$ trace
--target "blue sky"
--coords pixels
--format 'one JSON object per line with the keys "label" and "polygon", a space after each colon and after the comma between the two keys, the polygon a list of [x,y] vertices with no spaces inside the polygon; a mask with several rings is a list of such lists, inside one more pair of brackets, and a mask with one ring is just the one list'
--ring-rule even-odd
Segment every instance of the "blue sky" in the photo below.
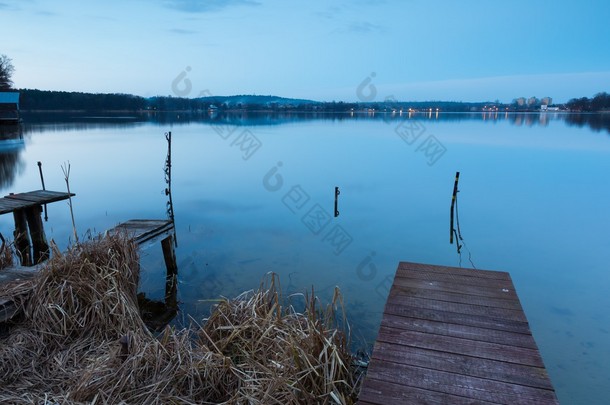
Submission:
{"label": "blue sky", "polygon": [[94,1],[62,0],[0,0],[0,25],[4,37],[0,44],[0,53],[12,57],[16,70],[13,79],[17,87],[72,91],[133,93],[143,96],[184,94],[193,98],[204,92],[215,95],[264,94],[329,101],[335,100],[358,101],[358,85],[371,76],[376,101],[390,96],[400,100],[510,101],[516,97],[551,96],[557,102],[610,90],[610,1],[596,0],[579,2],[558,0],[496,2],[492,1],[356,0],[351,1],[293,0],[116,0]]}

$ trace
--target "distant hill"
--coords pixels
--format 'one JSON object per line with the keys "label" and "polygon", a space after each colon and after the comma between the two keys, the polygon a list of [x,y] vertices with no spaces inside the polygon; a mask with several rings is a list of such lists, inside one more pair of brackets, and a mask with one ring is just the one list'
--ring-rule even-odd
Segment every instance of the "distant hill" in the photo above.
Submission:
{"label": "distant hill", "polygon": [[221,104],[226,104],[231,106],[244,105],[250,105],[254,104],[259,105],[270,105],[274,104],[286,106],[290,105],[294,106],[312,104],[319,104],[321,103],[313,100],[287,98],[269,95],[233,95],[231,96],[214,96],[202,97],[195,99],[203,102],[207,102]]}

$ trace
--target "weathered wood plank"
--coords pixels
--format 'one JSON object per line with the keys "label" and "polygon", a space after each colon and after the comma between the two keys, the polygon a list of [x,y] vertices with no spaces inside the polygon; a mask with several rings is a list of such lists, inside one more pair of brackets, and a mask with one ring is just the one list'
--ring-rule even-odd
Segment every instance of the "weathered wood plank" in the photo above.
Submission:
{"label": "weathered wood plank", "polygon": [[16,200],[25,201],[32,203],[31,205],[39,205],[65,200],[76,195],[74,193],[60,192],[48,190],[35,190],[35,191],[13,194],[9,194],[3,198]]}
{"label": "weathered wood plank", "polygon": [[478,270],[444,266],[426,264],[407,262],[400,262],[396,274],[400,276],[404,274],[412,274],[413,272],[420,271],[430,274],[438,273],[445,274],[449,272],[456,275],[474,276],[478,278],[484,278],[504,280],[512,281],[508,272],[484,270]]}
{"label": "weathered wood plank", "polygon": [[536,367],[544,367],[541,356],[537,350],[533,349],[512,346],[504,344],[499,344],[487,342],[434,334],[417,332],[402,329],[388,328],[384,328],[379,331],[377,338],[378,341],[419,348],[434,350],[447,353],[460,354],[492,360],[496,360]]}
{"label": "weathered wood plank", "polygon": [[454,405],[475,404],[487,404],[484,402],[469,400],[465,398],[447,394],[434,392],[414,387],[404,386],[381,380],[376,380],[370,379],[374,381],[374,387],[361,394],[361,399],[356,403],[363,405],[369,404],[374,405],[399,405],[412,404],[416,405],[421,404],[443,405],[450,404]]}
{"label": "weathered wood plank", "polygon": [[[442,282],[454,285],[457,290],[461,285],[468,286],[478,286],[496,289],[500,292],[503,290],[513,291],[514,288],[511,280],[507,279],[478,278],[473,270],[470,275],[453,274],[449,272],[442,272],[426,274],[424,271],[415,271],[406,277],[404,271],[396,275],[397,278],[406,278],[412,280],[418,279],[428,282]],[[502,296],[499,293],[498,296]]]}
{"label": "weathered wood plank", "polygon": [[169,220],[159,220],[137,219],[133,219],[120,224],[109,230],[108,233],[113,234],[124,233],[129,237],[134,239],[139,244],[144,243],[161,235],[169,233],[173,228],[173,222]]}
{"label": "weathered wood plank", "polygon": [[438,351],[378,341],[375,347],[375,358],[380,358],[384,361],[439,370],[512,383],[545,389],[554,389],[544,368],[528,366],[500,361]]}
{"label": "weathered wood plank", "polygon": [[556,398],[553,391],[497,381],[441,371],[388,362],[375,362],[373,366],[369,366],[367,376],[375,380],[385,381],[422,389],[437,393],[442,393],[462,397],[470,398],[475,400],[501,404],[556,404]]}
{"label": "weathered wood plank", "polygon": [[436,286],[422,285],[422,283],[417,284],[417,287],[413,286],[406,286],[403,284],[398,284],[402,279],[395,284],[395,288],[390,293],[395,294],[406,295],[417,298],[424,298],[458,303],[462,303],[489,307],[510,309],[518,311],[522,311],[522,307],[517,299],[510,299],[506,297],[502,298],[497,298],[494,296],[486,296],[466,294],[459,292],[455,292],[455,286],[450,290],[445,290],[441,289]]}
{"label": "weathered wood plank", "polygon": [[27,202],[16,200],[4,198],[3,198],[1,199],[0,200],[0,215],[13,212],[13,211],[24,208],[29,205],[29,202]]}
{"label": "weathered wood plank", "polygon": [[445,393],[397,384],[391,381],[377,380],[371,377],[367,376],[367,381],[370,377],[371,383],[371,388],[366,390],[361,391],[357,404],[365,405],[369,404],[376,405],[417,405],[421,404],[454,405],[487,405],[495,403],[458,396]]}
{"label": "weathered wood plank", "polygon": [[458,292],[462,294],[469,295],[502,299],[517,299],[515,290],[501,291],[503,295],[499,295],[498,287],[478,286],[461,284],[458,291],[457,284],[449,281],[430,280],[422,279],[412,279],[400,277],[395,277],[394,282],[395,286],[413,287],[422,289],[435,290],[441,292]]}
{"label": "weathered wood plank", "polygon": [[[522,322],[528,322],[523,312],[516,310],[475,305],[461,303],[449,301],[444,301],[407,296],[403,295],[399,295],[400,301],[400,305],[410,307],[415,307],[423,309],[443,311],[459,314],[464,314],[489,318],[500,319]],[[398,296],[394,292],[391,297]]]}
{"label": "weathered wood plank", "polygon": [[504,330],[517,333],[531,334],[529,326],[526,322],[498,318],[486,317],[480,315],[462,314],[454,312],[422,308],[387,302],[385,312],[396,315],[405,317],[431,320],[441,322],[452,323],[497,330]]}
{"label": "weathered wood plank", "polygon": [[47,204],[68,199],[68,198],[76,195],[74,193],[60,192],[48,190],[37,190],[29,192],[8,195],[0,199],[0,215],[10,213],[16,210]]}
{"label": "weathered wood plank", "polygon": [[530,334],[515,333],[509,331],[497,330],[443,322],[432,321],[425,319],[402,317],[386,313],[383,318],[381,325],[383,327],[408,330],[417,332],[428,333],[474,340],[479,340],[492,343],[505,344],[537,350],[537,346]]}

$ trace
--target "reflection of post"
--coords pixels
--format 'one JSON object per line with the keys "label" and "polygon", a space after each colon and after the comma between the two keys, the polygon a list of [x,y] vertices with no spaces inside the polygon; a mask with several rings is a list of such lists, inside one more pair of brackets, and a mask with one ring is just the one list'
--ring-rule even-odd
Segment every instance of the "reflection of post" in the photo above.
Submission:
{"label": "reflection of post", "polygon": [[176,262],[174,246],[174,234],[172,233],[161,241],[166,268],[165,298],[163,302],[147,299],[144,293],[138,294],[138,302],[143,319],[149,328],[156,331],[162,330],[176,315],[178,310],[177,289],[177,276],[178,270]]}
{"label": "reflection of post", "polygon": [[32,266],[31,253],[31,247],[27,224],[26,213],[21,209],[13,211],[15,225],[14,238],[15,244],[22,266]]}
{"label": "reflection of post", "polygon": [[50,251],[44,230],[41,214],[42,206],[33,206],[26,209],[25,213],[28,224],[31,240],[33,247],[33,264],[38,264],[48,259],[50,255]]}

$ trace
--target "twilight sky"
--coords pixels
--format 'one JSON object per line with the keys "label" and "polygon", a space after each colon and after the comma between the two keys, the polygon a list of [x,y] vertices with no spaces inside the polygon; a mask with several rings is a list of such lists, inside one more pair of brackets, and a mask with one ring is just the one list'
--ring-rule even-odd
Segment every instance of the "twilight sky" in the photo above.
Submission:
{"label": "twilight sky", "polygon": [[[610,2],[603,0],[568,1],[564,0],[463,1],[387,0],[116,0],[94,1],[66,0],[0,0],[1,53],[11,57],[16,70],[13,79],[16,87],[71,91],[132,93],[143,96],[168,95],[195,97],[205,91],[212,95],[267,94],[324,101],[370,99],[381,100],[391,96],[399,100],[509,101],[520,96],[551,96],[557,102],[610,90]],[[358,93],[358,87],[370,76],[371,80]]]}

